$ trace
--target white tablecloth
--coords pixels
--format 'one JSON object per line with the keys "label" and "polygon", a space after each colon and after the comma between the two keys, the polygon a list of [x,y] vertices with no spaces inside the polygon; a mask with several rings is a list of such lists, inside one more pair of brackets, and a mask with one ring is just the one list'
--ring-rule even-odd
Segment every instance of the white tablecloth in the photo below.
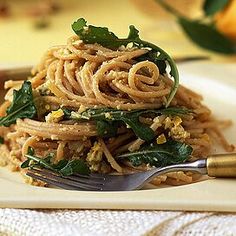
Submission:
{"label": "white tablecloth", "polygon": [[12,209],[0,209],[0,236],[83,236],[137,236],[142,235],[155,236],[206,236],[232,236],[236,235],[236,214],[201,213],[172,212],[168,211],[120,211],[98,210],[34,210]]}

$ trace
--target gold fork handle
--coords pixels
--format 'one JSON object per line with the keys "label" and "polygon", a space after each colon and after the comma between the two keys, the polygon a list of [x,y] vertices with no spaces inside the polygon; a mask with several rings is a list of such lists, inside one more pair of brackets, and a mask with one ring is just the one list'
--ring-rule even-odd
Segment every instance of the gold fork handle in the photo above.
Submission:
{"label": "gold fork handle", "polygon": [[209,176],[214,177],[236,177],[236,153],[228,153],[226,154],[219,154],[211,156],[207,158],[207,172]]}

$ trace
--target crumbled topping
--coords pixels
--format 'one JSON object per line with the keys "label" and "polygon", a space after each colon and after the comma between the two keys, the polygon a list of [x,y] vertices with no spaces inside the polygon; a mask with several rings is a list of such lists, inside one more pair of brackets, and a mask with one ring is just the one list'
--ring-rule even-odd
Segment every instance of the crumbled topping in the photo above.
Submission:
{"label": "crumbled topping", "polygon": [[82,116],[81,115],[79,112],[76,112],[72,111],[71,114],[71,119],[81,119]]}
{"label": "crumbled topping", "polygon": [[50,89],[49,88],[50,81],[49,80],[47,81],[41,85],[36,88],[36,92],[37,91],[42,95],[50,95],[51,93]]}
{"label": "crumbled topping", "polygon": [[189,137],[190,137],[190,133],[184,130],[183,126],[181,125],[182,121],[182,119],[178,116],[176,116],[172,118],[170,117],[165,118],[164,122],[164,129],[169,129],[168,135],[173,138],[177,140],[183,140]]}
{"label": "crumbled topping", "polygon": [[83,27],[84,31],[88,31],[89,29],[89,27],[87,26],[85,26]]}
{"label": "crumbled topping", "polygon": [[123,45],[122,45],[117,49],[120,51],[125,51],[126,49],[127,48]]}
{"label": "crumbled topping", "polygon": [[88,154],[87,155],[86,160],[89,166],[89,167],[92,172],[107,173],[111,171],[111,167],[103,160],[103,151],[101,143],[97,142],[95,142],[93,146],[90,150]]}
{"label": "crumbled topping", "polygon": [[166,142],[167,141],[165,135],[166,134],[162,134],[158,136],[156,140],[157,144],[162,144]]}
{"label": "crumbled topping", "polygon": [[80,105],[78,112],[79,113],[81,113],[85,111],[86,110],[88,109],[83,105]]}
{"label": "crumbled topping", "polygon": [[130,125],[126,124],[126,128],[130,129],[132,127]]}
{"label": "crumbled topping", "polygon": [[100,169],[103,156],[103,150],[101,144],[97,142],[95,142],[93,146],[90,150],[88,154],[87,155],[86,160],[90,167],[90,170],[94,172],[98,172]]}
{"label": "crumbled topping", "polygon": [[112,117],[110,113],[108,112],[105,113],[105,118],[110,119],[112,119]]}
{"label": "crumbled topping", "polygon": [[62,109],[58,109],[58,110],[50,112],[45,118],[46,122],[49,123],[57,123],[61,120],[63,119],[64,113]]}
{"label": "crumbled topping", "polygon": [[[73,111],[71,113],[71,118],[74,119],[81,119],[82,115],[81,115],[84,111],[88,110],[86,109],[88,108],[83,105],[80,105],[80,107],[77,112]],[[87,118],[85,117],[84,117],[82,118]]]}

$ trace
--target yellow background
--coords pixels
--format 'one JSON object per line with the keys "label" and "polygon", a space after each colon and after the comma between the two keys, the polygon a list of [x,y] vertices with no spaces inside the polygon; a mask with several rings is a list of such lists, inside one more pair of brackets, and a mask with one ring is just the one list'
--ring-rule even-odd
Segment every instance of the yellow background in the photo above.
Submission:
{"label": "yellow background", "polygon": [[[57,14],[50,16],[50,27],[43,29],[35,29],[33,25],[34,19],[25,14],[31,3],[37,3],[37,1],[22,1],[16,0],[14,1],[7,1],[11,6],[11,17],[5,18],[0,18],[0,65],[7,65],[12,63],[23,64],[32,64],[37,63],[45,50],[52,45],[65,44],[68,37],[73,34],[71,27],[71,23],[78,18],[83,17],[91,24],[108,27],[120,37],[125,37],[128,33],[128,26],[131,24],[135,25],[140,31],[141,38],[154,43],[162,47],[173,56],[198,55],[209,55],[215,59],[223,59],[225,58],[202,50],[186,39],[172,17],[159,8],[153,0],[96,0],[78,0],[56,1],[61,5],[62,9]],[[188,0],[177,0],[175,1],[167,0],[178,7],[182,11],[190,15],[198,14],[201,0],[190,1]]]}

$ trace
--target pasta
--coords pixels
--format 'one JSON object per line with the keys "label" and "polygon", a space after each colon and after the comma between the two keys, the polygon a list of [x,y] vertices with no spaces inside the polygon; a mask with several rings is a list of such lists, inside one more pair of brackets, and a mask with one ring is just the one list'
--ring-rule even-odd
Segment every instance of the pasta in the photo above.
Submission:
{"label": "pasta", "polygon": [[[141,139],[130,125],[120,118],[122,122],[115,120],[112,112],[117,111],[133,115],[132,111],[147,111],[138,117],[138,122],[145,127],[149,127],[154,135],[151,142],[158,146],[165,144],[170,140],[186,144],[192,148],[191,159],[197,159],[207,157],[212,151],[214,142],[218,143],[227,151],[233,151],[234,147],[228,143],[221,132],[221,128],[231,126],[231,121],[218,121],[213,117],[209,108],[202,104],[202,96],[181,85],[170,103],[169,107],[188,109],[189,113],[181,114],[149,113],[148,111],[164,109],[173,86],[173,82],[166,73],[162,73],[157,65],[151,60],[137,60],[148,53],[148,49],[144,48],[124,46],[114,49],[94,43],[86,43],[78,36],[71,36],[65,45],[53,47],[47,51],[38,65],[32,71],[32,75],[29,80],[33,91],[33,98],[37,113],[33,118],[23,117],[16,119],[16,123],[9,126],[0,128],[0,135],[4,137],[4,145],[0,145],[6,159],[1,160],[2,165],[7,163],[19,170],[25,172],[20,167],[21,163],[26,160],[25,156],[32,147],[35,155],[43,158],[52,152],[54,164],[64,160],[83,160],[92,172],[107,173],[128,173],[145,170],[152,167],[146,161],[137,166],[129,159],[119,159],[119,154],[135,152],[150,144],[150,140]],[[154,179],[153,184],[183,182],[188,183],[193,181],[193,174],[181,172],[167,174]],[[0,113],[3,118],[7,113],[7,108],[14,102],[13,90],[19,90],[22,85],[23,81],[7,81],[4,88],[8,90],[5,97],[5,101],[0,108]],[[103,122],[94,119],[85,119],[83,114],[90,109],[98,110],[109,109],[104,113]],[[99,134],[98,125],[106,125],[110,129],[109,122],[118,126],[115,134],[108,136]],[[65,114],[69,109],[69,117]],[[126,119],[130,119],[127,114]]]}

